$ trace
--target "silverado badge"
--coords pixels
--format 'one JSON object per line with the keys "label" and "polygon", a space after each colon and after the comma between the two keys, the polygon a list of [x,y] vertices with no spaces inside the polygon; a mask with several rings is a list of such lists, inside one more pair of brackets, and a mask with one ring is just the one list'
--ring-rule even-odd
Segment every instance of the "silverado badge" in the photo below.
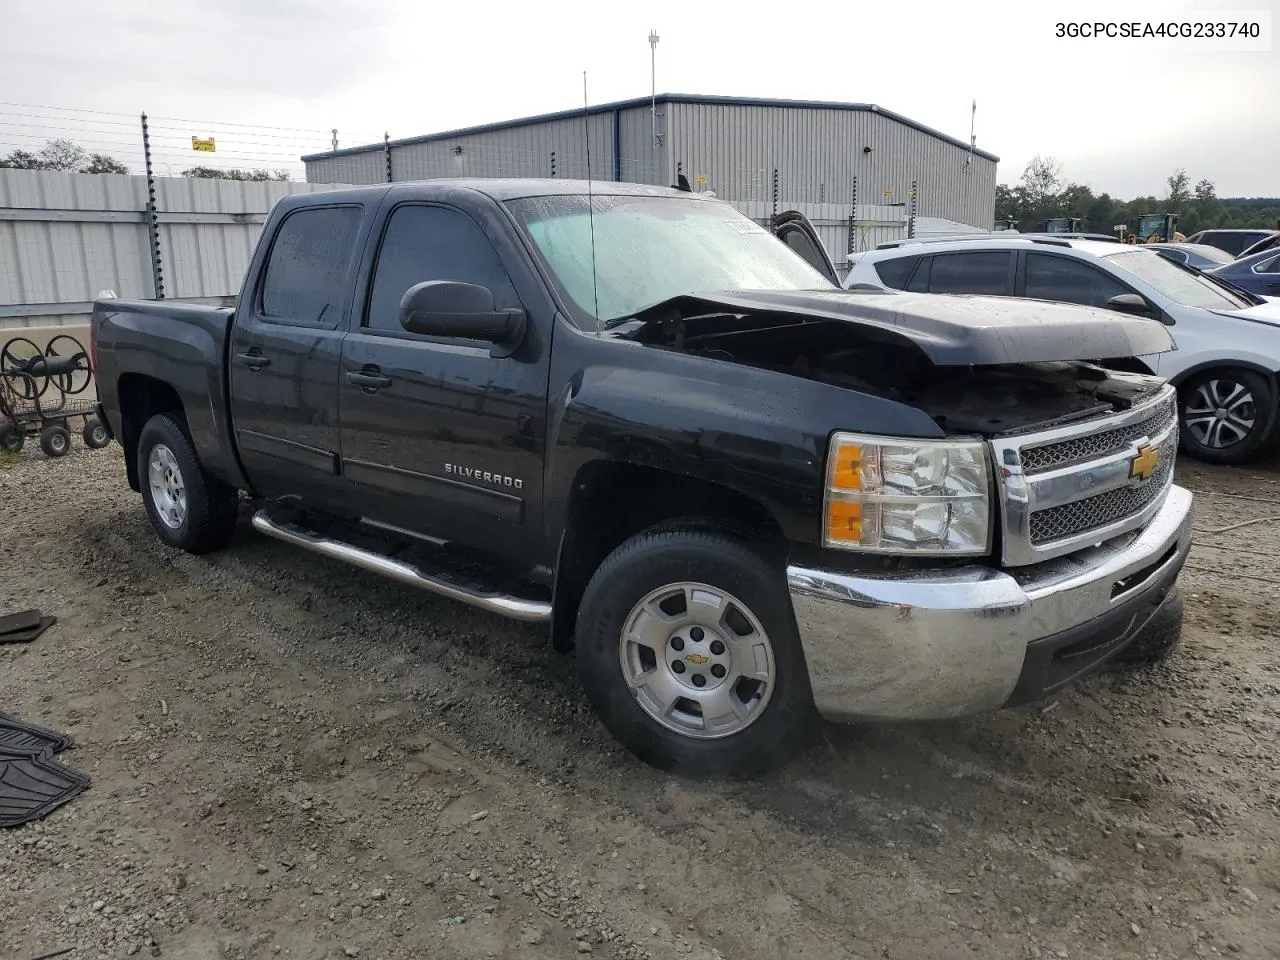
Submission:
{"label": "silverado badge", "polygon": [[1143,482],[1149,479],[1155,472],[1159,464],[1160,456],[1159,448],[1148,445],[1140,448],[1130,463],[1130,478]]}
{"label": "silverado badge", "polygon": [[710,658],[704,654],[694,653],[688,653],[685,658],[687,661],[695,665],[701,665],[707,663]]}

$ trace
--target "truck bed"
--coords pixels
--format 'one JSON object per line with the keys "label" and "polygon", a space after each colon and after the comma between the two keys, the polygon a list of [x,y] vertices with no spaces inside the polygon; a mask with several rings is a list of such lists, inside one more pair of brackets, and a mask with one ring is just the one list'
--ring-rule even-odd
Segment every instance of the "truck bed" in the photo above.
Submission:
{"label": "truck bed", "polygon": [[[227,351],[234,309],[159,301],[112,299],[95,300],[91,321],[99,396],[114,435],[122,439],[137,434],[143,423],[126,422],[120,413],[122,396],[145,385],[149,379],[163,384],[178,394],[200,461],[216,476],[237,487],[246,486],[233,446],[227,380]],[[127,463],[130,485],[137,489],[136,464]]]}

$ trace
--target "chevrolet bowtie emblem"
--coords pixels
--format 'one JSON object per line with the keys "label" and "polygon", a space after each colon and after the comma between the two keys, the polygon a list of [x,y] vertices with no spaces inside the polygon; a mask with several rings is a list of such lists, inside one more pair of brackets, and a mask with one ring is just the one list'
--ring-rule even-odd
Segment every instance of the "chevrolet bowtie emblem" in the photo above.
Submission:
{"label": "chevrolet bowtie emblem", "polygon": [[1158,467],[1160,458],[1159,449],[1153,446],[1144,446],[1139,449],[1136,456],[1131,460],[1129,476],[1140,481],[1145,481],[1153,475]]}

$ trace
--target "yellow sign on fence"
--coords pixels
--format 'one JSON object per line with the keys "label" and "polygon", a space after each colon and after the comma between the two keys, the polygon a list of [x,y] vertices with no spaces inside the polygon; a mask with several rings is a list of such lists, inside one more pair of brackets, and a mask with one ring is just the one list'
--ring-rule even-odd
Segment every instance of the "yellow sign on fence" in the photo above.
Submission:
{"label": "yellow sign on fence", "polygon": [[212,137],[204,139],[194,136],[191,137],[193,150],[203,152],[215,152],[215,139]]}

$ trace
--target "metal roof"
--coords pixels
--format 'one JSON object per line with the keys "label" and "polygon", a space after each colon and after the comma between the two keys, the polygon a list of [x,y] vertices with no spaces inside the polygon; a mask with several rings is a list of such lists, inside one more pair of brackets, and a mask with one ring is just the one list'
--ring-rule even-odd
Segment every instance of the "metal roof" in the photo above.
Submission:
{"label": "metal roof", "polygon": [[[679,94],[668,94],[656,96],[656,103],[694,104],[801,109],[825,109],[875,113],[965,150],[970,150],[970,144],[874,104]],[[443,140],[582,116],[608,113],[618,110],[649,106],[654,98],[642,97],[568,110],[390,141],[393,147]],[[363,153],[384,149],[384,142],[301,156],[303,162]],[[995,162],[1000,161],[996,155],[974,147],[973,154]]]}

